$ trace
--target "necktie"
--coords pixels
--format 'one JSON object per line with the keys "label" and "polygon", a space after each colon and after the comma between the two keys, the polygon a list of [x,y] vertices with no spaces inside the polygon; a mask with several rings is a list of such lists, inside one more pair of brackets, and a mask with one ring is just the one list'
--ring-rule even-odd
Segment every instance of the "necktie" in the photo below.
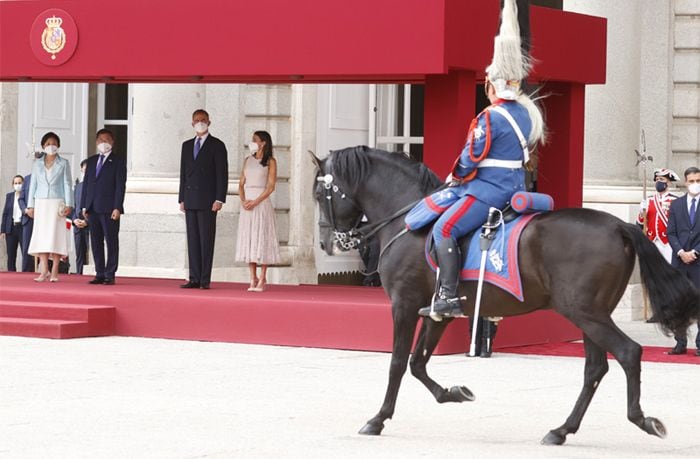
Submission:
{"label": "necktie", "polygon": [[693,226],[695,222],[696,216],[696,202],[697,198],[693,198],[691,202],[691,206],[689,211],[689,215],[690,225]]}
{"label": "necktie", "polygon": [[200,139],[201,138],[197,137],[194,147],[194,159],[196,160],[197,158],[201,147],[200,143]]}
{"label": "necktie", "polygon": [[100,156],[96,167],[96,176],[99,176],[99,174],[103,165],[104,160],[105,156],[102,154],[98,155]]}

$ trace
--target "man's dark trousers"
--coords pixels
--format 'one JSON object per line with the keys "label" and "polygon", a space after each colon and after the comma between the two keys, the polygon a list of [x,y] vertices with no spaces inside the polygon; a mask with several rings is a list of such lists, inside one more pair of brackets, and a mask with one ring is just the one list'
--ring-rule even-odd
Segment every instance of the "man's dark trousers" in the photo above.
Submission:
{"label": "man's dark trousers", "polygon": [[186,210],[186,226],[188,245],[188,250],[190,281],[206,286],[210,284],[213,261],[215,234],[216,232],[216,221],[217,213],[210,210]]}
{"label": "man's dark trousers", "polygon": [[[114,279],[118,264],[119,242],[118,236],[120,224],[120,220],[112,220],[111,213],[91,213],[89,216],[91,249],[93,253],[93,258],[95,262],[95,270],[97,278]],[[105,244],[107,247],[107,260],[105,263]]]}

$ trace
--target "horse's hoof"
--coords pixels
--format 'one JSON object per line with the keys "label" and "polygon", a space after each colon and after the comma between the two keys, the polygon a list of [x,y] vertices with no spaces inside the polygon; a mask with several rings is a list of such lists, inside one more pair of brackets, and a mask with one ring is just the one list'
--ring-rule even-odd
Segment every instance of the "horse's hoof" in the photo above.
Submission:
{"label": "horse's hoof", "polygon": [[655,418],[651,417],[645,417],[643,425],[643,430],[649,434],[654,435],[658,437],[664,439],[667,435],[667,431],[663,423],[659,420]]}
{"label": "horse's hoof", "polygon": [[553,431],[551,431],[542,439],[541,444],[546,445],[560,445],[564,444],[566,439],[565,435],[561,435]]}
{"label": "horse's hoof", "polygon": [[358,433],[362,435],[373,435],[377,436],[380,435],[384,427],[383,423],[379,424],[375,424],[369,421],[365,426],[362,427]]}
{"label": "horse's hoof", "polygon": [[463,386],[454,386],[450,388],[449,392],[454,401],[459,402],[463,402],[467,401],[468,402],[475,401],[475,396],[467,387]]}

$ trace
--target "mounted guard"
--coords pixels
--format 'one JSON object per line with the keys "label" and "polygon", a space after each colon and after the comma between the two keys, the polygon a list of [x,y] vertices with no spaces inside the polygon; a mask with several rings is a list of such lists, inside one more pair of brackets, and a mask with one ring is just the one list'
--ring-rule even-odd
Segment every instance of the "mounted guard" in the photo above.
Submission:
{"label": "mounted guard", "polygon": [[542,113],[529,96],[521,91],[521,83],[527,76],[531,66],[522,49],[517,10],[515,0],[505,0],[502,12],[500,30],[494,41],[494,53],[492,62],[486,69],[485,93],[492,104],[474,118],[469,128],[466,143],[448,178],[449,187],[428,197],[407,215],[406,220],[408,229],[416,229],[430,222],[421,217],[426,206],[438,216],[432,234],[437,256],[439,287],[433,305],[421,309],[419,313],[425,316],[433,314],[442,317],[462,316],[463,312],[458,292],[462,259],[457,240],[484,225],[491,207],[502,209],[508,205],[514,193],[525,190],[525,174],[524,165],[528,162],[531,149],[544,141],[544,125]]}

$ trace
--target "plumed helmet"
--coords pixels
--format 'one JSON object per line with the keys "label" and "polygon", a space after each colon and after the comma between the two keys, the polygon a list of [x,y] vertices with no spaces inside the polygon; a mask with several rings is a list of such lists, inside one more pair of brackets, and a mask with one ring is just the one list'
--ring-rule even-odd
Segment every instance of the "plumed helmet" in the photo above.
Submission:
{"label": "plumed helmet", "polygon": [[521,81],[526,78],[531,68],[527,58],[523,54],[521,43],[516,0],[504,0],[503,9],[501,15],[501,24],[499,32],[494,41],[494,51],[491,64],[486,69],[487,79],[493,86],[498,97],[507,100],[515,100],[521,92]]}
{"label": "plumed helmet", "polygon": [[654,170],[653,176],[655,180],[658,177],[667,177],[670,181],[674,182],[675,181],[680,181],[680,178],[673,170],[665,168],[662,168]]}

